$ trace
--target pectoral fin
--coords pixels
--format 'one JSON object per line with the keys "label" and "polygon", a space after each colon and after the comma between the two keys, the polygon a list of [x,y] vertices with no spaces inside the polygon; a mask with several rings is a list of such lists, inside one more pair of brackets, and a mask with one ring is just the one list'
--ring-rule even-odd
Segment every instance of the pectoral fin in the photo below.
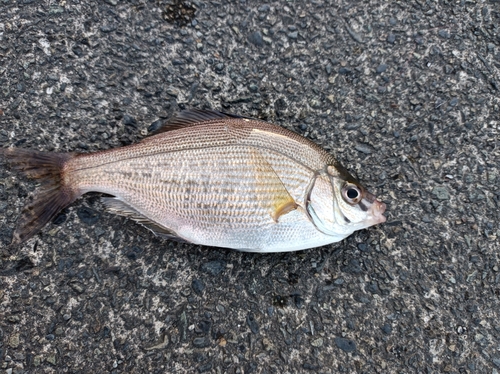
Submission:
{"label": "pectoral fin", "polygon": [[265,158],[258,149],[254,149],[252,153],[253,162],[255,166],[257,178],[262,187],[260,190],[261,195],[260,199],[262,199],[264,204],[268,204],[271,218],[277,223],[280,217],[298,208],[298,205],[288,191],[286,187],[270,163]]}
{"label": "pectoral fin", "polygon": [[143,215],[134,208],[129,205],[123,201],[117,198],[103,197],[101,200],[108,210],[116,214],[124,216],[133,220],[137,222],[154,233],[156,235],[166,239],[174,240],[180,242],[187,242],[186,240],[180,237],[173,231],[151,220]]}
{"label": "pectoral fin", "polygon": [[291,198],[289,200],[281,202],[275,205],[275,209],[273,213],[271,215],[274,221],[278,222],[279,217],[288,213],[296,209],[297,209],[298,205],[296,203],[290,195],[287,195]]}

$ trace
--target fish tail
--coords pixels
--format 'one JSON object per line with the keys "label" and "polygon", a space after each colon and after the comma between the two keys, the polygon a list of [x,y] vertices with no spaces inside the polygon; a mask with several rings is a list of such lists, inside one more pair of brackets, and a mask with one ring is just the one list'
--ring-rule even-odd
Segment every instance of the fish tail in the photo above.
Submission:
{"label": "fish tail", "polygon": [[68,161],[76,156],[76,154],[68,153],[49,153],[17,148],[0,148],[0,158],[5,158],[12,169],[20,172],[29,178],[39,180],[41,184],[40,190],[33,196],[32,201],[25,206],[18,221],[17,227],[13,235],[13,239],[11,245],[17,245],[26,241],[35,235],[64,208],[77,199],[80,195],[78,190],[67,184],[64,179],[64,166]]}

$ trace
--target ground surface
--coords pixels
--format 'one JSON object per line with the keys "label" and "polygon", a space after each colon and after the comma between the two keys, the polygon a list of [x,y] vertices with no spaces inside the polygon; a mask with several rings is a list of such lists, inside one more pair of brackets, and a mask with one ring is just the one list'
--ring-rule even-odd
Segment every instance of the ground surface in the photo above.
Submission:
{"label": "ground surface", "polygon": [[498,373],[500,369],[500,265],[499,260],[500,214],[500,3],[496,1],[287,1],[267,3],[259,1],[76,1],[2,1],[0,7],[0,145],[43,150],[90,152],[137,142],[179,109],[211,107],[264,119],[294,130],[327,148],[388,204],[388,223],[358,233],[338,244],[297,253],[262,255],[164,242],[131,221],[105,212],[97,195],[88,196],[69,207],[37,237],[15,252],[7,248],[21,208],[35,185],[0,166],[0,369],[7,373],[203,373]]}

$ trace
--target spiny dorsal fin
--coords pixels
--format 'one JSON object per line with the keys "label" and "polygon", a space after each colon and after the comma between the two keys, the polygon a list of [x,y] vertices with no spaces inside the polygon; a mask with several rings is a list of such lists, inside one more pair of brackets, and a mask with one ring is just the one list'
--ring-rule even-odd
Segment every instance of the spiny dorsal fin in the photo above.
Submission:
{"label": "spiny dorsal fin", "polygon": [[179,237],[175,232],[164,227],[152,221],[140,213],[135,209],[123,201],[116,198],[107,197],[103,197],[101,200],[108,210],[116,214],[124,216],[129,218],[137,222],[151,231],[156,235],[168,239],[172,239],[181,242],[188,242],[184,239]]}
{"label": "spiny dorsal fin", "polygon": [[160,128],[152,133],[151,135],[156,135],[162,133],[187,127],[195,126],[201,123],[209,121],[226,119],[235,118],[247,118],[238,115],[211,110],[193,109],[181,111],[169,120]]}

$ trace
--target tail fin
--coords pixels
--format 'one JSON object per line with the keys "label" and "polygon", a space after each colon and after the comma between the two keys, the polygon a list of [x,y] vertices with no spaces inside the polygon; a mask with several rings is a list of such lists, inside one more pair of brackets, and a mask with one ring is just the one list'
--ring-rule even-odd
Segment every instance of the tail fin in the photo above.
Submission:
{"label": "tail fin", "polygon": [[69,153],[48,153],[16,148],[0,148],[0,156],[6,159],[13,169],[19,171],[30,178],[40,180],[41,184],[41,190],[34,197],[32,201],[25,206],[18,221],[18,225],[13,236],[12,245],[20,244],[26,241],[35,235],[51,220],[57,215],[57,213],[79,197],[78,192],[73,188],[65,184],[63,173],[65,163],[76,155]]}

